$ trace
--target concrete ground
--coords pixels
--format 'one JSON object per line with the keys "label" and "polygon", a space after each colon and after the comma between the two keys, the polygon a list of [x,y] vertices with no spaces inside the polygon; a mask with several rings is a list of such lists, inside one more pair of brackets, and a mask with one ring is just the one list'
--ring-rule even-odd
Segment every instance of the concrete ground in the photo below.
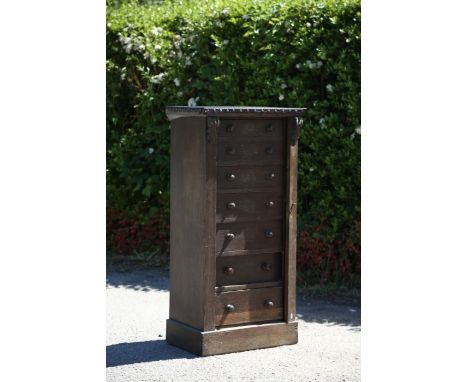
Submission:
{"label": "concrete ground", "polygon": [[336,303],[322,299],[304,298],[299,295],[297,301],[297,309],[299,325],[299,343],[294,345],[208,357],[198,357],[180,349],[167,344],[165,340],[165,321],[168,316],[168,308],[169,298],[167,273],[160,270],[134,270],[125,273],[110,271],[107,277],[107,382],[178,381],[256,381],[360,381],[360,306],[349,303]]}

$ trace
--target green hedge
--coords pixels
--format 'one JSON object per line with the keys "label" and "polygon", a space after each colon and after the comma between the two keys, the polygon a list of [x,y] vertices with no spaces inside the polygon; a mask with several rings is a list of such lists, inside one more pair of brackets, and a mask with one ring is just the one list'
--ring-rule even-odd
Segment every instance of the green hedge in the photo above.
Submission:
{"label": "green hedge", "polygon": [[[128,1],[124,2],[108,1],[107,12],[107,180],[108,211],[115,221],[116,214],[138,225],[153,224],[155,219],[162,222],[159,226],[167,227],[169,211],[169,123],[164,113],[166,105],[234,105],[300,107],[308,107],[300,139],[298,211],[300,235],[298,265],[306,281],[355,285],[359,283],[360,261],[360,2],[355,0],[342,1],[291,0],[286,2],[275,0],[190,1],[186,0],[153,3]],[[119,251],[116,228],[116,221],[108,226],[109,251]],[[141,250],[136,238],[127,251]]]}

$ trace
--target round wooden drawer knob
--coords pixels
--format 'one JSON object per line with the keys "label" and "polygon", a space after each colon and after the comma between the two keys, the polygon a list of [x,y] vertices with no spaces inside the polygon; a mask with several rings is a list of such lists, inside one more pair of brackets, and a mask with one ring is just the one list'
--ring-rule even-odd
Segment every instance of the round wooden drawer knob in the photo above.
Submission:
{"label": "round wooden drawer knob", "polygon": [[236,203],[234,202],[231,202],[227,203],[227,208],[230,209],[235,209],[236,207]]}
{"label": "round wooden drawer knob", "polygon": [[275,179],[276,178],[276,174],[273,172],[271,172],[267,174],[267,178],[271,180]]}
{"label": "round wooden drawer knob", "polygon": [[235,174],[231,173],[230,173],[226,175],[226,179],[229,181],[232,181],[236,179],[236,178]]}
{"label": "round wooden drawer knob", "polygon": [[274,303],[275,302],[271,301],[266,300],[264,303],[264,305],[268,308],[272,308],[274,307]]}
{"label": "round wooden drawer knob", "polygon": [[227,147],[226,151],[228,155],[233,155],[237,152],[236,151],[234,147],[229,147],[231,146]]}
{"label": "round wooden drawer knob", "polygon": [[272,268],[271,264],[265,262],[264,264],[263,262],[261,266],[262,270],[266,271],[270,271]]}
{"label": "round wooden drawer knob", "polygon": [[228,304],[225,307],[225,309],[227,312],[231,312],[235,310],[235,306],[232,304]]}
{"label": "round wooden drawer knob", "polygon": [[268,201],[265,203],[266,207],[271,208],[275,205],[274,201]]}
{"label": "round wooden drawer knob", "polygon": [[228,275],[230,275],[234,274],[234,268],[232,267],[228,267],[224,268],[223,272]]}
{"label": "round wooden drawer knob", "polygon": [[236,236],[232,233],[227,233],[229,234],[226,234],[225,238],[230,241],[234,239],[235,237]]}
{"label": "round wooden drawer knob", "polygon": [[265,231],[265,236],[268,238],[272,238],[274,235],[273,231],[269,230]]}

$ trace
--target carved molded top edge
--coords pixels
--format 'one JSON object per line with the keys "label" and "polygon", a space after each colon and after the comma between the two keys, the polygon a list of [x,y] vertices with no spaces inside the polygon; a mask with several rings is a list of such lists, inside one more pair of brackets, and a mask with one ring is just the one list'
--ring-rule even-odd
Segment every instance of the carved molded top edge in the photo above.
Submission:
{"label": "carved molded top edge", "polygon": [[171,120],[182,117],[193,116],[222,115],[233,113],[259,114],[265,113],[270,114],[278,114],[278,116],[302,116],[307,109],[305,108],[291,108],[269,107],[256,107],[234,106],[195,106],[191,107],[187,106],[168,106],[166,109],[166,113],[170,121]]}

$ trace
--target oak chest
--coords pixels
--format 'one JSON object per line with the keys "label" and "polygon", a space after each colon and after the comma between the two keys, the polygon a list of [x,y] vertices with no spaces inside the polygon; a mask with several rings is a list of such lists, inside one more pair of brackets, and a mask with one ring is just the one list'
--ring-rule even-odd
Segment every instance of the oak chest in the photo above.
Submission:
{"label": "oak chest", "polygon": [[305,109],[250,107],[187,107],[171,106],[165,110],[171,123],[171,173],[170,298],[170,316],[167,322],[166,339],[170,343],[202,356],[298,343],[295,304],[296,209],[298,137]]}

